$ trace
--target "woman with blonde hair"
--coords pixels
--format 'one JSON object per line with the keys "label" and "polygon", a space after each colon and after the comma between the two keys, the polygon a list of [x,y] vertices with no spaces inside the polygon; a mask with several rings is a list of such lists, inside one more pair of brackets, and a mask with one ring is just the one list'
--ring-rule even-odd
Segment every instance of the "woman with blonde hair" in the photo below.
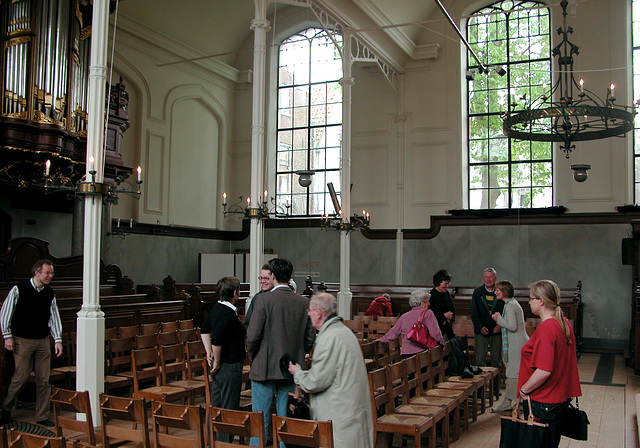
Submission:
{"label": "woman with blonde hair", "polygon": [[549,423],[549,434],[546,447],[558,447],[561,436],[560,431],[563,415],[572,397],[581,396],[581,391],[577,365],[576,342],[572,326],[564,315],[560,306],[560,291],[557,285],[549,280],[540,280],[530,285],[530,305],[532,313],[540,317],[541,321],[529,341],[523,346],[518,380],[519,396],[524,399],[531,398],[531,411],[525,403],[525,417],[531,412],[543,423]]}
{"label": "woman with blonde hair", "polygon": [[506,379],[505,398],[500,405],[492,409],[492,412],[502,412],[512,410],[517,399],[517,390],[518,374],[520,366],[521,349],[529,339],[525,329],[524,312],[518,301],[513,298],[514,294],[514,288],[511,282],[507,281],[500,281],[495,284],[495,290],[496,298],[505,302],[502,313],[497,312],[492,315],[493,320],[502,328],[502,360],[506,367]]}

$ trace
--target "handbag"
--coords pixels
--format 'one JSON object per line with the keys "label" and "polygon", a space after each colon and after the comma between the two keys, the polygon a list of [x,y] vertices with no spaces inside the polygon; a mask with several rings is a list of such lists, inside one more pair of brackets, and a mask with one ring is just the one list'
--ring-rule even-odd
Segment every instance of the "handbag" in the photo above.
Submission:
{"label": "handbag", "polygon": [[425,309],[421,314],[419,320],[417,320],[407,334],[407,339],[425,348],[432,348],[437,346],[437,343],[433,337],[429,333],[427,328],[423,322],[425,314],[428,310]]}
{"label": "handbag", "polygon": [[562,417],[562,422],[560,428],[561,435],[577,440],[581,440],[584,441],[588,439],[588,426],[590,423],[587,415],[585,411],[579,409],[578,399],[576,396],[576,404],[575,408],[570,402]]}
{"label": "handbag", "polygon": [[[533,414],[534,413],[530,412],[527,420],[519,418],[519,412],[521,401],[519,398],[512,412],[511,416],[501,416],[501,425],[500,448],[511,448],[515,447],[522,448],[537,448],[541,447],[548,433],[548,423],[543,423],[535,422]],[[526,397],[529,403],[529,409],[531,409],[530,397]]]}
{"label": "handbag", "polygon": [[298,385],[294,392],[289,392],[288,396],[287,409],[287,417],[301,419],[310,420],[310,408],[308,403],[304,400],[304,396]]}

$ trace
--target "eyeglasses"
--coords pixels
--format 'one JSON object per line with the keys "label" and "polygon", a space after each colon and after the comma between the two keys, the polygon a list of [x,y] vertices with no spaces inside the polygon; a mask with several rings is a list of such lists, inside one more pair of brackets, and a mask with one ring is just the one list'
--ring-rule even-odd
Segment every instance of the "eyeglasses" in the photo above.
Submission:
{"label": "eyeglasses", "polygon": [[270,277],[258,277],[258,280],[261,281],[266,281],[270,280]]}
{"label": "eyeglasses", "polygon": [[313,311],[320,311],[319,309],[315,308],[316,309],[312,309],[308,310],[307,314],[310,316]]}

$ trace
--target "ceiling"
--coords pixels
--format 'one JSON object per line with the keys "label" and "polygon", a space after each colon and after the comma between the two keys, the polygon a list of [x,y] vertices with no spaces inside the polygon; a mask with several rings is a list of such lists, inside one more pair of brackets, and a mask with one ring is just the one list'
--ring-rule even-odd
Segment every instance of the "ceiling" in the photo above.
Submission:
{"label": "ceiling", "polygon": [[[236,68],[239,53],[247,40],[251,38],[250,22],[254,17],[254,0],[191,0],[187,1],[167,0],[120,0],[118,8],[119,27],[138,35],[145,35],[140,30],[146,30],[148,35],[159,35],[191,50],[185,57],[216,55],[218,61]],[[424,29],[416,25],[392,26],[412,23],[426,20],[437,7],[434,0],[312,0],[317,4],[340,15],[339,21],[365,33],[369,36],[368,46],[380,45],[380,55],[397,68],[415,56],[415,50]],[[282,14],[283,8],[300,8],[278,2],[276,12]],[[273,4],[268,11],[271,21],[274,9]]]}

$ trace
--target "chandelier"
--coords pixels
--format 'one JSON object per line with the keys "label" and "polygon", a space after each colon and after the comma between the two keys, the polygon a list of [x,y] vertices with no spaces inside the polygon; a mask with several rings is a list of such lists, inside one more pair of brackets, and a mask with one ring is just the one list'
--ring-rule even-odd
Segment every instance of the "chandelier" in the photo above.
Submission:
{"label": "chandelier", "polygon": [[356,230],[368,230],[370,227],[370,214],[363,209],[362,214],[363,215],[353,214],[348,221],[342,219],[342,212],[340,209],[339,213],[331,216],[324,214],[321,220],[321,228],[328,231],[330,230],[350,232]]}
{"label": "chandelier", "polygon": [[227,201],[227,195],[225,191],[223,194],[223,198],[222,202],[223,210],[223,214],[225,218],[229,215],[242,215],[244,219],[250,219],[255,218],[259,219],[280,218],[286,218],[290,216],[290,204],[285,204],[284,208],[281,206],[276,204],[275,198],[271,197],[269,201],[273,204],[270,209],[268,205],[269,199],[268,191],[266,189],[263,194],[263,198],[258,202],[258,207],[251,207],[251,197],[246,197],[246,208],[244,204],[243,196],[240,196],[238,202],[229,205]]}
{"label": "chandelier", "polygon": [[579,47],[569,41],[568,36],[573,33],[573,28],[566,25],[568,0],[562,0],[560,4],[562,8],[563,26],[556,31],[562,36],[562,40],[552,51],[553,56],[557,57],[559,77],[550,89],[543,85],[543,93],[519,112],[510,112],[512,108],[517,107],[517,103],[509,103],[509,111],[505,115],[503,123],[503,132],[508,137],[528,141],[561,142],[560,148],[564,151],[567,159],[575,147],[574,142],[594,140],[623,135],[633,129],[635,110],[635,106],[623,106],[615,104],[615,85],[611,84],[606,91],[606,96],[604,100],[584,86],[584,80],[576,82],[573,71],[574,55],[579,54]]}

